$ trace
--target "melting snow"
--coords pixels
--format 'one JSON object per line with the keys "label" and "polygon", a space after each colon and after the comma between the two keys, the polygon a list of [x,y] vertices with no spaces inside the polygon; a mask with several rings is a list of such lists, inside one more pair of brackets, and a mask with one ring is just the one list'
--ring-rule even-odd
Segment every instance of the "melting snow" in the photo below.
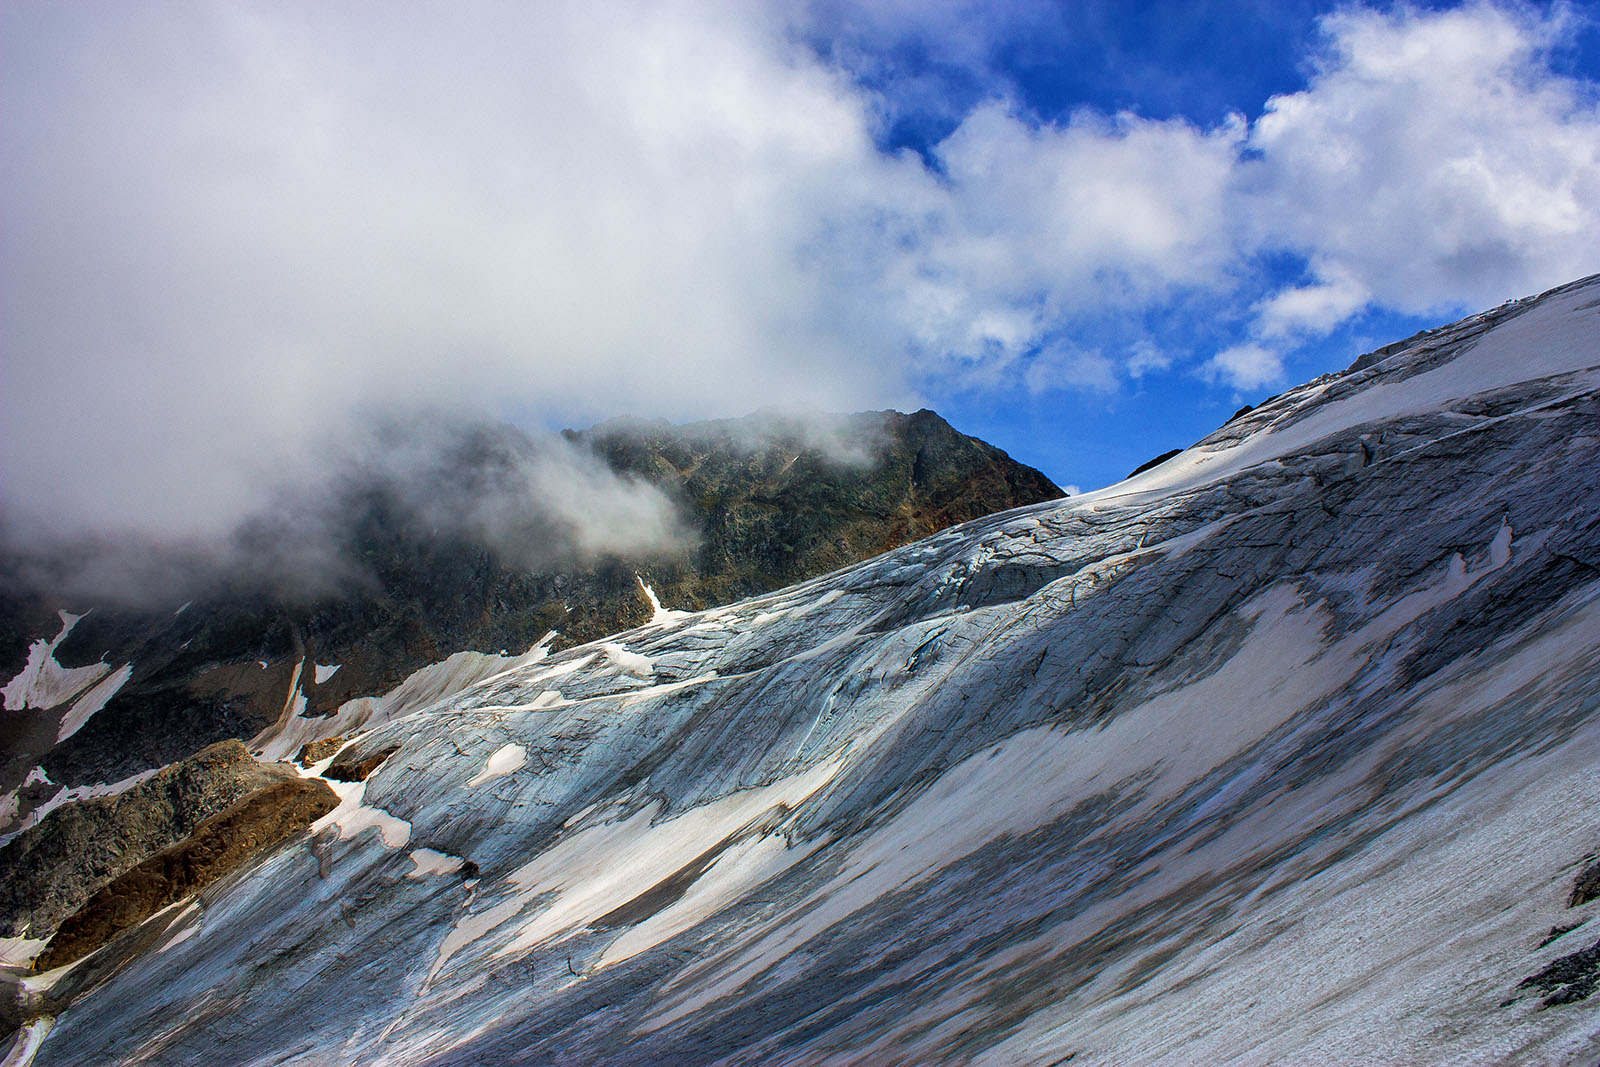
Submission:
{"label": "melting snow", "polygon": [[[505,880],[511,892],[483,912],[462,917],[440,945],[439,954],[427,978],[430,982],[457,952],[520,914],[530,902],[553,892],[554,897],[517,928],[515,939],[494,954],[500,956],[523,952],[546,940],[568,936],[673,875],[710,842],[723,840],[745,831],[776,810],[792,808],[827,783],[843,764],[835,759],[767,786],[742,791],[694,808],[657,825],[661,802],[655,800],[629,818],[580,830],[511,873]],[[687,913],[680,911],[678,920],[666,919],[653,932],[662,934]],[[759,872],[760,865],[741,867],[749,876]]]}
{"label": "melting snow", "polygon": [[636,574],[636,580],[647,599],[652,609],[652,617],[649,625],[660,626],[668,625],[689,617],[693,613],[663,608],[653,588],[644,581],[641,576]]}
{"label": "melting snow", "polygon": [[340,668],[342,664],[334,664],[328,665],[320,664],[315,664],[314,677],[315,683],[320,685],[329,680]]}
{"label": "melting snow", "polygon": [[58,730],[58,743],[73,735],[120,690],[132,675],[133,669],[131,664],[125,664],[95,685],[75,701],[70,709],[60,722]]}
{"label": "melting snow", "polygon": [[20,967],[28,967],[43,950],[48,943],[48,939],[33,939],[25,937],[0,937],[0,965]]}
{"label": "melting snow", "polygon": [[46,1015],[31,1020],[23,1025],[17,1032],[10,1050],[5,1057],[3,1067],[28,1067],[33,1061],[38,1051],[54,1024],[54,1017]]}
{"label": "melting snow", "polygon": [[608,641],[600,646],[609,661],[622,672],[638,678],[648,680],[654,676],[654,668],[652,660],[645,656],[628,650],[620,644]]}
{"label": "melting snow", "polygon": [[521,744],[507,744],[498,749],[490,756],[481,772],[465,784],[467,788],[475,787],[495,778],[510,774],[526,764],[526,750]]}
{"label": "melting snow", "polygon": [[61,611],[57,613],[62,623],[62,629],[53,640],[37,639],[30,645],[28,659],[23,669],[2,688],[5,710],[14,711],[30,708],[51,708],[66,702],[103,677],[112,668],[103,662],[72,668],[63,667],[54,658],[55,651],[83,616]]}
{"label": "melting snow", "polygon": [[405,875],[406,879],[421,880],[427,877],[452,874],[460,870],[464,865],[464,859],[427,848],[419,848],[408,853],[409,857],[415,865],[414,869]]}
{"label": "melting snow", "polygon": [[337,828],[340,840],[349,839],[368,827],[377,829],[386,848],[393,849],[403,848],[409,841],[412,830],[411,823],[398,818],[379,808],[363,804],[367,782],[348,783],[326,780],[326,784],[340,796],[340,804],[332,811],[312,823],[310,830],[314,835],[330,828]]}
{"label": "melting snow", "polygon": [[464,651],[415,671],[393,689],[381,696],[356,697],[343,703],[332,716],[304,718],[305,697],[298,693],[299,666],[291,680],[292,706],[286,708],[283,718],[253,739],[251,746],[269,760],[289,760],[307,743],[335,736],[346,736],[389,722],[433,705],[470,687],[540,661],[548,655],[548,645],[555,635],[551,631],[521,656],[512,657]]}

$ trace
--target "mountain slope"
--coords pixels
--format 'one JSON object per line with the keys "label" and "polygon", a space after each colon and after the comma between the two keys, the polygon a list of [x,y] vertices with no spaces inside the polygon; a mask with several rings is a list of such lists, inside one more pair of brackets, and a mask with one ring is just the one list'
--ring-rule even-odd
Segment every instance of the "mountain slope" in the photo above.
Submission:
{"label": "mountain slope", "polygon": [[378,726],[353,744],[353,756],[397,748],[313,835],[163,921],[150,950],[72,1007],[39,1049],[37,1063],[1132,1063],[1571,1062],[1600,1053],[1592,1005],[1598,903],[1572,891],[1600,839],[1600,279],[1589,279],[1419,337],[1261,405],[1171,461],[1107,490],[974,521],[823,578],[702,614],[671,618],[511,669],[440,703]]}
{"label": "mountain slope", "polygon": [[[536,444],[508,426],[461,433],[426,484],[396,486],[376,477],[349,480],[336,499],[289,515],[326,533],[353,574],[338,589],[303,598],[239,581],[158,610],[123,610],[80,603],[78,619],[52,648],[49,663],[97,673],[80,688],[5,702],[19,726],[0,753],[0,794],[19,789],[30,774],[78,789],[113,782],[182,759],[226,737],[251,740],[301,700],[301,716],[329,716],[352,701],[390,692],[414,672],[457,653],[523,652],[545,637],[557,649],[647,622],[654,612],[639,575],[674,607],[708,607],[826,572],[967,519],[1061,495],[1043,475],[925,411],[910,416],[888,411],[790,421],[772,416],[679,426],[614,424],[571,437],[594,448],[612,469],[662,487],[675,501],[692,537],[683,549],[633,558],[567,556],[545,546],[560,539],[559,522],[529,513],[523,559],[438,525],[439,510],[467,507],[471,490],[515,483],[514,471]],[[63,630],[37,603],[11,604],[8,679],[21,676],[28,653]],[[63,718],[88,686],[116,670],[121,680],[91,714]],[[295,531],[270,524],[252,534],[262,553],[294,537]],[[37,782],[12,801],[19,811],[55,793]]]}

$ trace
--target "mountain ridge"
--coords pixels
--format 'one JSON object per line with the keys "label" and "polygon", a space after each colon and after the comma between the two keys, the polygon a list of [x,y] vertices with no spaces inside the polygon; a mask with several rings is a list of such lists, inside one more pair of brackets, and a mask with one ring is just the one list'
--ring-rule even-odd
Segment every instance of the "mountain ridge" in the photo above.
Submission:
{"label": "mountain ridge", "polygon": [[[568,435],[621,474],[659,487],[672,498],[699,538],[672,552],[526,563],[458,533],[442,533],[409,502],[417,490],[390,491],[380,482],[356,483],[323,509],[335,516],[318,524],[340,531],[339,548],[371,577],[305,603],[250,586],[152,610],[100,609],[83,613],[50,649],[49,663],[131,671],[97,709],[54,737],[63,709],[83,699],[82,688],[31,712],[31,731],[8,742],[0,792],[19,791],[35,767],[56,786],[94,787],[182,759],[228,736],[248,741],[272,727],[298,699],[302,716],[329,717],[350,702],[391,692],[410,675],[461,652],[513,657],[539,643],[560,648],[629,628],[652,617],[651,595],[689,609],[724,602],[836,568],[979,513],[1061,494],[1043,475],[953,428],[934,413],[875,412],[848,416],[733,420],[654,429],[650,438],[630,439],[619,428]],[[470,429],[453,448],[466,473],[446,467],[436,475],[459,498],[462,485],[491,484],[532,445],[509,428]],[[54,603],[21,605],[12,615],[8,678],[23,676],[23,653],[57,636]],[[18,809],[48,800],[48,784],[38,781],[12,801]],[[686,479],[666,458],[690,455],[699,469]],[[23,701],[8,694],[7,711],[17,714]]]}

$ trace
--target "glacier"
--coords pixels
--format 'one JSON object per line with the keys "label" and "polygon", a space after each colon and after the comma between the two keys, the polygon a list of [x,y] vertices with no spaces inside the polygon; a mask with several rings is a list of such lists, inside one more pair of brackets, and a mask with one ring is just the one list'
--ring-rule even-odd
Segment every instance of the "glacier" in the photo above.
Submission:
{"label": "glacier", "polygon": [[[970,1064],[1569,1063],[1600,1058],[1600,1001],[1546,1002],[1521,980],[1600,938],[1599,901],[1568,907],[1569,888],[1600,843],[1600,275],[1415,336],[1250,410],[1180,455],[1114,487],[981,519],[793,588],[696,615],[657,609],[651,623],[596,644],[523,660],[441,700],[373,724],[352,743],[357,755],[398,747],[313,833],[153,920],[61,1010],[20,1032],[17,1055],[52,1064]],[[73,974],[32,977],[41,991],[74,988]]]}

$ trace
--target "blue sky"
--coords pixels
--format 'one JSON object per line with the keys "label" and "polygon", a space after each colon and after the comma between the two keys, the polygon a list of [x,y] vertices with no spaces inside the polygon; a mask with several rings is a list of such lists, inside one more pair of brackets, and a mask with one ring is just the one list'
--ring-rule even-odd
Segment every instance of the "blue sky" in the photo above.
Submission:
{"label": "blue sky", "polygon": [[263,486],[317,467],[342,430],[380,411],[486,412],[536,426],[578,426],[612,416],[731,417],[770,405],[831,410],[931,407],[1069,486],[1105,485],[1155,453],[1197,440],[1235,410],[1415,330],[1600,269],[1600,30],[1588,4],[1059,3],[928,0],[403,5],[192,0],[152,5],[24,0],[0,7],[0,317],[0,499],[9,515],[48,515],[55,525],[182,532],[222,526],[262,504]]}
{"label": "blue sky", "polygon": [[[1600,22],[1592,5],[1510,7],[1445,3],[1361,6],[1320,2],[1203,2],[1020,4],[989,20],[977,4],[957,11],[983,27],[951,48],[952,25],[893,25],[894,14],[868,14],[851,4],[827,8],[828,24],[810,42],[820,56],[852,71],[859,84],[885,101],[877,142],[883,150],[912,149],[938,170],[938,147],[973,109],[1001,95],[1025,123],[1043,128],[1068,124],[1081,111],[1217,126],[1236,116],[1255,123],[1275,98],[1305,92],[1338,33],[1323,20],[1339,13],[1388,14],[1401,36],[1405,25],[1463,16],[1482,25],[1501,15],[1531,26],[1546,21],[1537,59],[1515,76],[1572,81],[1577,100],[1593,106],[1600,67]],[[1193,442],[1246,403],[1255,403],[1288,385],[1343,367],[1363,351],[1479,308],[1472,293],[1446,294],[1422,311],[1367,304],[1330,328],[1300,337],[1283,352],[1283,371],[1265,383],[1199,382],[1182,372],[1121,383],[1117,388],[1030,388],[1018,381],[996,389],[939,391],[939,409],[969,431],[999,442],[1066,483],[1092,487],[1115,480],[1152,454]],[[1202,310],[1186,311],[1180,303],[1145,310],[1158,323],[1151,331],[1178,347],[1199,353],[1249,337],[1247,332]],[[1307,257],[1282,250],[1258,260],[1259,285],[1272,290],[1306,281]],[[1124,323],[1089,328],[1079,320],[1069,332],[1115,344]],[[1222,318],[1239,313],[1236,306],[1222,308]],[[1593,148],[1594,125],[1583,131]],[[1600,269],[1596,255],[1583,270]]]}

